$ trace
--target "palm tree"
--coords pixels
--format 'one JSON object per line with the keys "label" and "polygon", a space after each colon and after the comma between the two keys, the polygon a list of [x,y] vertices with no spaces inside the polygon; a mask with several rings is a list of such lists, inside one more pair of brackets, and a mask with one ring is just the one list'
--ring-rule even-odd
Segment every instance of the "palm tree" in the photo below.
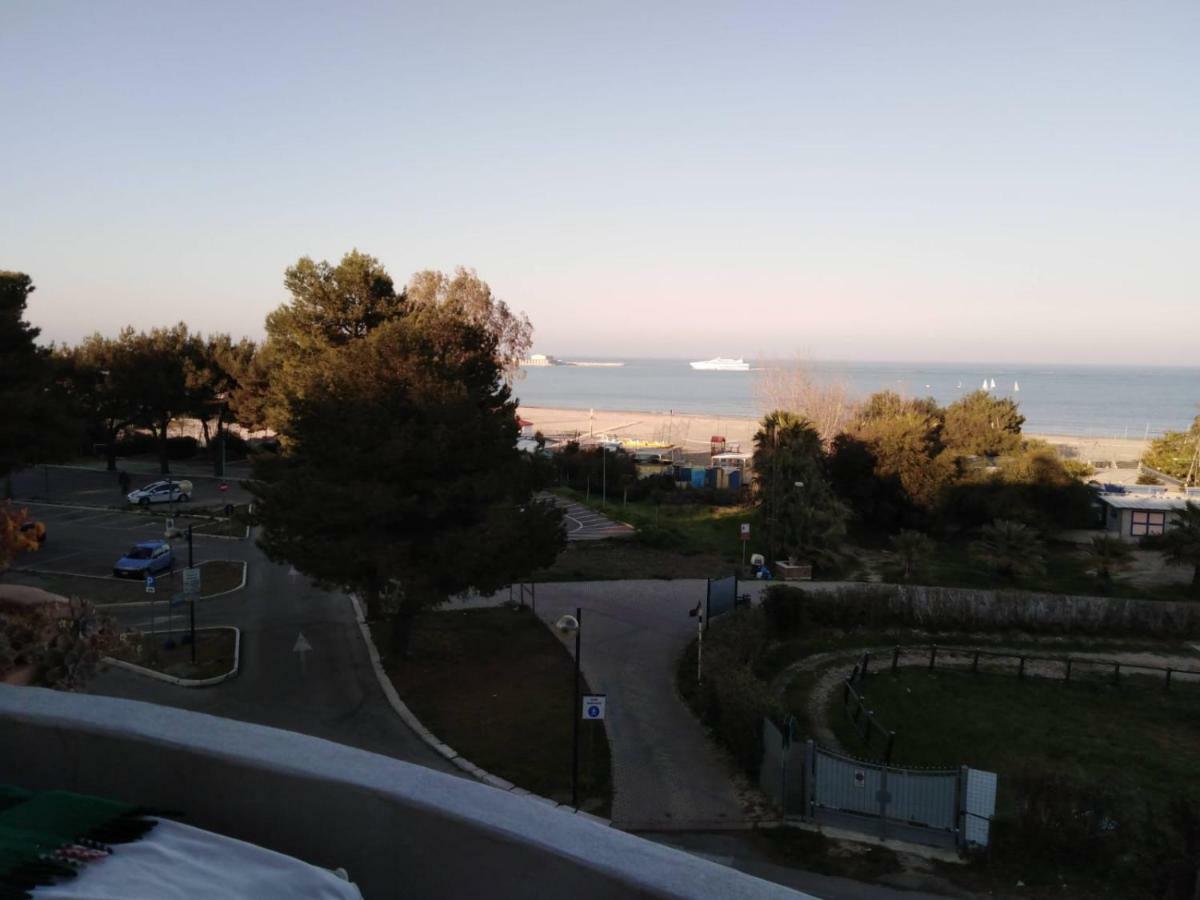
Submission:
{"label": "palm tree", "polygon": [[1133,559],[1133,550],[1128,544],[1118,538],[1107,535],[1093,537],[1087,553],[1089,561],[1099,577],[1106,581],[1110,580],[1113,572],[1125,569],[1132,565]]}
{"label": "palm tree", "polygon": [[980,529],[980,538],[970,545],[970,554],[1003,577],[1011,579],[1023,576],[1041,574],[1046,570],[1042,542],[1034,530],[1022,523],[998,519]]}
{"label": "palm tree", "polygon": [[1200,597],[1200,504],[1188,500],[1185,506],[1177,512],[1175,520],[1165,533],[1154,541],[1161,551],[1164,558],[1169,564],[1195,567],[1191,584],[1193,594]]}
{"label": "palm tree", "polygon": [[890,542],[893,550],[903,564],[903,577],[906,581],[916,567],[934,552],[934,542],[930,537],[922,532],[915,530],[904,529],[891,538]]}

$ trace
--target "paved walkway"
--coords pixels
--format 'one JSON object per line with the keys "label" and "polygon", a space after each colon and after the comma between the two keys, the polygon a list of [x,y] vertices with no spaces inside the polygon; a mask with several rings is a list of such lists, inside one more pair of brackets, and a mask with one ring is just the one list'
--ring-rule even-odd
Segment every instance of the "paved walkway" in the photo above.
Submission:
{"label": "paved walkway", "polygon": [[634,536],[635,528],[625,523],[616,521],[580,503],[550,494],[542,494],[542,498],[551,499],[566,512],[564,521],[569,541],[599,540],[611,538],[622,538]]}
{"label": "paved walkway", "polygon": [[[687,614],[704,597],[706,585],[703,580],[550,583],[538,585],[536,611],[549,624],[582,608],[582,668],[593,691],[608,694],[607,727],[613,752],[614,795],[612,814],[614,824],[626,830],[697,829],[726,827],[746,821],[754,812],[757,795],[741,786],[744,782],[730,761],[718,750],[674,689],[677,659],[696,633],[696,620]],[[499,596],[470,601],[470,605],[484,605],[506,599]],[[573,653],[573,637],[563,641]]]}

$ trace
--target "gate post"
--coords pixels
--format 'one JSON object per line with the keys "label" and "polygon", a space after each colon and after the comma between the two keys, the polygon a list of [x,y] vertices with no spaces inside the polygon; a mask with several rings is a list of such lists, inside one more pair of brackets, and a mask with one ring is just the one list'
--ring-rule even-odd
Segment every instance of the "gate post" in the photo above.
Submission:
{"label": "gate post", "polygon": [[804,799],[804,807],[800,816],[806,820],[811,821],[815,816],[815,800],[817,775],[817,758],[813,739],[807,739],[805,745],[804,770],[805,774],[803,795]]}
{"label": "gate post", "polygon": [[888,789],[888,767],[886,764],[880,767],[880,787],[878,796],[880,821],[880,839],[887,840],[887,815],[889,799]]}
{"label": "gate post", "polygon": [[958,778],[956,782],[956,813],[955,817],[956,827],[956,846],[960,854],[966,850],[966,835],[965,831],[966,819],[966,785],[968,777],[968,766],[961,766]]}

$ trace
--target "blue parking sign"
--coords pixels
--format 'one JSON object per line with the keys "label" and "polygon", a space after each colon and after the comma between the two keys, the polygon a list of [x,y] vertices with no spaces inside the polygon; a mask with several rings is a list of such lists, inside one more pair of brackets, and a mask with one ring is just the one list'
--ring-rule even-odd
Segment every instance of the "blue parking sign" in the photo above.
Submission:
{"label": "blue parking sign", "polygon": [[153,594],[156,590],[156,581],[153,575],[148,574],[145,579],[145,592]]}
{"label": "blue parking sign", "polygon": [[586,720],[601,720],[605,719],[606,707],[606,695],[602,694],[598,695],[586,695],[583,697],[582,710],[582,718]]}

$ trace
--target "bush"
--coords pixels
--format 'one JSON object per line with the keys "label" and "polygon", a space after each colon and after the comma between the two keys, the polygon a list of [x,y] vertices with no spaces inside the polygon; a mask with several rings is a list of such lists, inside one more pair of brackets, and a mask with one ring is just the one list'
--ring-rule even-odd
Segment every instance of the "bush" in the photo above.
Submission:
{"label": "bush", "polygon": [[1161,485],[1162,481],[1160,478],[1147,472],[1141,472],[1137,478],[1136,483],[1140,485]]}
{"label": "bush", "polygon": [[777,583],[764,592],[763,605],[789,601],[799,606],[800,628],[815,626],[848,629],[914,628],[931,631],[969,632],[1022,631],[1044,634],[1113,635],[1179,639],[1200,636],[1200,604],[1186,602],[1054,595],[1034,592],[890,585],[867,585],[815,592]]}
{"label": "bush", "polygon": [[157,451],[157,441],[151,433],[143,431],[126,431],[117,440],[114,445],[115,453],[119,456],[132,456],[153,453]]}
{"label": "bush", "polygon": [[[239,435],[227,431],[224,436],[225,451],[226,459],[244,458],[247,454],[249,448],[246,440]],[[211,451],[215,454],[220,453],[220,444],[219,440],[214,438],[211,444]]]}
{"label": "bush", "polygon": [[806,593],[779,585],[772,585],[763,592],[760,608],[768,626],[776,634],[786,636],[795,635],[810,623],[805,606]]}
{"label": "bush", "polygon": [[651,548],[660,549],[678,548],[687,546],[689,542],[684,534],[678,530],[669,526],[643,525],[637,529],[635,537],[638,543]]}
{"label": "bush", "polygon": [[169,437],[166,443],[167,458],[173,460],[183,460],[195,457],[199,448],[199,442],[193,437],[185,436]]}

